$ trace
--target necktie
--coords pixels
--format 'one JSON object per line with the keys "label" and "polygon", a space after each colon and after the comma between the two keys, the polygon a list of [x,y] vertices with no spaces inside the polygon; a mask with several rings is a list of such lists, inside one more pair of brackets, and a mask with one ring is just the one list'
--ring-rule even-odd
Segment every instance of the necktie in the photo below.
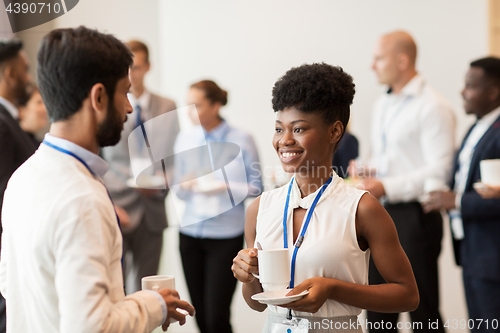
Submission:
{"label": "necktie", "polygon": [[142,130],[137,132],[138,137],[137,138],[138,146],[138,150],[141,151],[142,151],[144,140],[144,131],[142,117],[142,109],[140,105],[139,104],[135,107],[136,113],[136,127],[142,127]]}
{"label": "necktie", "polygon": [[135,107],[136,111],[136,127],[139,126],[141,126],[143,123],[141,115],[142,115],[142,109],[140,105],[139,104]]}

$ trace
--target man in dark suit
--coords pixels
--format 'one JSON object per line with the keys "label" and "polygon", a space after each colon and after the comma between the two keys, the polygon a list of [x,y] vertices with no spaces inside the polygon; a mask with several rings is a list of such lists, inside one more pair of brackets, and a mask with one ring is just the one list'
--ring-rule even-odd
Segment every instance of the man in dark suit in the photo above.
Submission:
{"label": "man in dark suit", "polygon": [[[135,140],[135,131],[129,140],[130,134],[139,126],[154,118],[176,109],[176,105],[173,101],[149,92],[144,85],[144,79],[150,68],[148,47],[142,42],[134,40],[127,42],[134,56],[133,63],[129,75],[131,83],[131,91],[129,99],[134,110],[128,116],[129,120],[125,123],[121,141],[116,146],[103,148],[102,153],[110,165],[110,169],[104,177],[104,181],[109,190],[114,202],[122,224],[124,253],[124,273],[126,277],[129,273],[133,273],[134,285],[127,285],[127,292],[133,292],[141,289],[141,277],[157,274],[163,242],[163,231],[167,226],[165,204],[166,190],[157,190],[141,188],[141,183],[137,184],[139,188],[131,188],[129,179],[133,178],[138,166],[142,170],[147,167],[146,174],[162,173],[162,165],[158,163],[154,164],[150,158],[150,151],[162,152],[167,157],[173,155],[173,147],[180,128],[176,112],[172,112],[166,117],[161,117],[161,135],[148,135],[146,144],[141,144],[133,141],[132,150],[136,154],[129,154],[129,148],[130,139]],[[132,262],[126,257],[127,253],[132,254]],[[144,139],[141,132],[138,140]]]}
{"label": "man in dark suit", "polygon": [[[18,123],[18,111],[15,105],[17,100],[21,98],[26,92],[26,88],[31,79],[28,71],[29,67],[26,55],[22,49],[22,42],[15,40],[10,41],[0,41],[0,222],[1,220],[1,208],[7,183],[13,172],[33,154],[36,148],[32,140],[21,128]],[[5,316],[5,300],[0,294],[0,332],[5,332],[6,327]]]}
{"label": "man in dark suit", "polygon": [[343,178],[348,178],[349,174],[348,170],[350,161],[358,158],[359,154],[359,143],[356,137],[346,130],[339,144],[338,148],[335,152],[333,157],[332,164],[333,169],[339,176]]}
{"label": "man in dark suit", "polygon": [[468,132],[455,159],[454,168],[454,176],[450,187],[452,191],[431,193],[428,201],[424,206],[426,211],[445,209],[449,211],[454,242],[456,261],[463,266],[463,276],[467,305],[470,318],[474,320],[473,332],[490,332],[497,331],[500,318],[500,199],[484,199],[473,189],[473,184],[480,180],[480,161],[487,159],[500,159],[500,58],[488,57],[472,62],[466,76],[465,87],[462,92],[466,114],[475,114],[477,121]]}

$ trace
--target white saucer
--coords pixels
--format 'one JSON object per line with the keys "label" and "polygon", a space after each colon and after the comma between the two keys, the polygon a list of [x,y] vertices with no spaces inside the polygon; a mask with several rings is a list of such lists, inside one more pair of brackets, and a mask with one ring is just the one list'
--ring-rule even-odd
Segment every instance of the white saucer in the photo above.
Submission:
{"label": "white saucer", "polygon": [[306,290],[299,294],[290,296],[284,296],[292,290],[290,289],[284,289],[286,290],[273,291],[269,291],[256,294],[251,297],[252,299],[257,301],[263,304],[276,305],[281,305],[290,303],[299,299],[303,297],[310,292]]}
{"label": "white saucer", "polygon": [[165,178],[160,176],[140,176],[140,185],[142,186],[138,186],[135,179],[131,178],[127,179],[126,184],[128,187],[133,188],[164,188],[165,186]]}

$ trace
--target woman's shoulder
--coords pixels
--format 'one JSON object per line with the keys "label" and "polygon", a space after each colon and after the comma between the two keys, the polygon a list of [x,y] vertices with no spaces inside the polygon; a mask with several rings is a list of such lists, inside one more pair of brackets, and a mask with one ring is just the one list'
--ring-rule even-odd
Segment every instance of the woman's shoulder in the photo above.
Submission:
{"label": "woman's shoulder", "polygon": [[367,191],[358,188],[350,184],[346,183],[343,179],[339,179],[339,180],[335,187],[328,195],[328,200],[332,203],[334,203],[337,207],[347,211],[352,211],[354,205],[355,209],[359,202],[362,197]]}
{"label": "woman's shoulder", "polygon": [[[288,183],[280,187],[267,191],[263,192],[260,197],[259,210],[266,210],[270,208],[275,208],[280,203],[284,202],[286,198],[287,186]],[[282,208],[282,205],[278,207]]]}

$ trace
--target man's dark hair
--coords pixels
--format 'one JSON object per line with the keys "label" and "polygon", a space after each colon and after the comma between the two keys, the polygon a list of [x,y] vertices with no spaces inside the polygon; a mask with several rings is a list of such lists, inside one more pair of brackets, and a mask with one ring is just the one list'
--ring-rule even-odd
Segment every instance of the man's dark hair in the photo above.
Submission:
{"label": "man's dark hair", "polygon": [[350,106],[352,103],[355,92],[355,87],[352,77],[348,74],[340,67],[332,66],[325,63],[315,63],[313,64],[306,64],[291,69],[275,83],[272,93],[272,106],[275,112],[280,111],[288,107],[294,107],[303,112],[315,112],[320,113],[326,124],[330,125],[339,119],[344,126],[344,131],[350,118]]}
{"label": "man's dark hair", "polygon": [[128,75],[129,68],[132,63],[132,54],[126,46],[112,35],[100,33],[82,26],[76,29],[58,29],[51,32],[42,39],[38,55],[37,75],[40,91],[47,109],[51,122],[68,119],[81,108],[91,89],[97,83],[103,84],[112,104],[117,82]]}
{"label": "man's dark hair", "polygon": [[480,59],[471,62],[470,65],[472,67],[478,67],[483,69],[485,77],[489,78],[493,80],[495,85],[500,85],[500,58],[494,57],[488,57]]}
{"label": "man's dark hair", "polygon": [[23,44],[20,40],[14,39],[10,40],[0,40],[0,64],[4,63],[4,62],[16,57],[22,49],[23,48]]}

